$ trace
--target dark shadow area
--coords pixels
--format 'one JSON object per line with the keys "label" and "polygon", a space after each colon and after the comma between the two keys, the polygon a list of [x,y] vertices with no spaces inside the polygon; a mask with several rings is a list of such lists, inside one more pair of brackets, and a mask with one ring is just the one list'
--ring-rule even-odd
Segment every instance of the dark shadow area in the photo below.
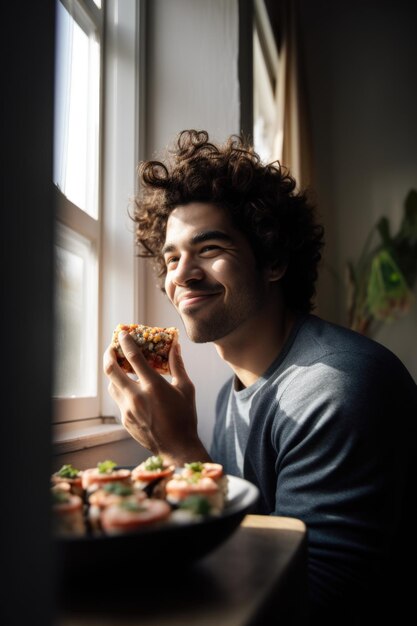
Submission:
{"label": "dark shadow area", "polygon": [[49,525],[49,488],[51,427],[52,277],[53,234],[52,149],[54,62],[54,1],[48,0],[41,3],[8,3],[2,10],[2,62],[4,70],[2,82],[2,145],[3,153],[1,266],[2,274],[2,297],[3,359],[2,376],[1,457],[8,474],[1,518],[1,559],[2,579],[0,609],[0,623],[6,626],[47,626],[52,623],[54,594]]}

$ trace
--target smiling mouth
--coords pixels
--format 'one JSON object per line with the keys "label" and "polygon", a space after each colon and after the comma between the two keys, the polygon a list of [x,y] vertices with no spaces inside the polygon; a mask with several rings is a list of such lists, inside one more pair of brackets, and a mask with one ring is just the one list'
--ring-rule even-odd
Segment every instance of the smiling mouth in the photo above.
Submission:
{"label": "smiling mouth", "polygon": [[219,292],[207,292],[209,293],[194,294],[196,295],[191,294],[188,296],[181,298],[179,302],[178,307],[181,311],[203,304],[207,303],[212,297],[219,295]]}

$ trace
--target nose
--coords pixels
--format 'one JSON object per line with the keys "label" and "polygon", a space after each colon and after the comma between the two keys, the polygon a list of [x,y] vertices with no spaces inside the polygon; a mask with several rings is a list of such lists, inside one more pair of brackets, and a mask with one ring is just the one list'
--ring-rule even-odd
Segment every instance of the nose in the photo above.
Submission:
{"label": "nose", "polygon": [[172,280],[176,286],[184,286],[192,282],[202,280],[204,273],[201,267],[193,256],[189,255],[182,255],[178,262],[176,267],[172,274]]}

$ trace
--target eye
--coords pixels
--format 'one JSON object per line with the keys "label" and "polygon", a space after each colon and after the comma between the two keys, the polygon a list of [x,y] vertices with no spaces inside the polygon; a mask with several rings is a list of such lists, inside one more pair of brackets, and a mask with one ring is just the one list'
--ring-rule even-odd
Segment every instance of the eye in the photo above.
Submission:
{"label": "eye", "polygon": [[173,255],[165,258],[165,264],[168,268],[178,263],[179,257]]}
{"label": "eye", "polygon": [[208,256],[212,253],[217,253],[215,252],[221,251],[221,247],[215,244],[207,244],[200,249],[200,254],[204,254]]}

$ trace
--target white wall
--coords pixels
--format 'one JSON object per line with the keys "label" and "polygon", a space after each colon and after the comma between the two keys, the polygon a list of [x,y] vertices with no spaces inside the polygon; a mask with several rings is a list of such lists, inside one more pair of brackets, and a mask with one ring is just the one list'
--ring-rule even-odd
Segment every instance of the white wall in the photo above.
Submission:
{"label": "white wall", "polygon": [[[146,158],[153,158],[170,143],[181,130],[191,128],[207,130],[212,138],[222,141],[231,134],[239,132],[240,112],[238,73],[238,0],[152,0],[148,6],[147,92],[146,143]],[[187,338],[178,315],[156,286],[152,272],[148,270],[145,309],[146,323],[157,325],[179,325],[183,357],[191,378],[196,385],[200,435],[206,446],[210,443],[213,423],[215,398],[221,385],[231,373],[228,367],[221,361],[212,345],[192,344]]]}
{"label": "white wall", "polygon": [[[394,233],[402,216],[404,199],[411,188],[417,189],[417,39],[415,35],[417,4],[403,0],[395,3],[375,0],[334,2],[330,0],[300,1],[312,125],[318,202],[327,229],[326,262],[320,289],[320,314],[341,323],[346,322],[344,271],[347,259],[356,260],[371,226],[384,214],[390,218]],[[400,357],[417,381],[417,300],[412,312],[403,319],[385,327],[375,338],[387,346]]]}

